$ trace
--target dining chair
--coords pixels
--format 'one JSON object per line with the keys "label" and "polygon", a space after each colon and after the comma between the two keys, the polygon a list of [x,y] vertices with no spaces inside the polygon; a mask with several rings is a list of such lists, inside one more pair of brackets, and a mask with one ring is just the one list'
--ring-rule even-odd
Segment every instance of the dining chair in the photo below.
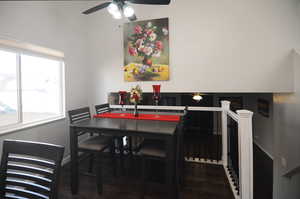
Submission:
{"label": "dining chair", "polygon": [[102,114],[100,113],[110,112],[111,110],[108,103],[103,104],[95,105],[95,108],[96,114]]}
{"label": "dining chair", "polygon": [[[141,193],[141,198],[143,199],[145,194],[146,184],[146,179],[148,170],[147,165],[148,161],[159,161],[164,162],[166,166],[167,164],[167,152],[165,148],[165,144],[164,141],[156,140],[150,140],[146,139],[142,145],[140,149],[140,152],[142,164],[142,169],[141,182],[142,186]],[[182,116],[177,128],[176,137],[176,149],[176,166],[175,164],[176,172],[176,178],[175,178],[177,189],[178,191],[183,182],[184,159],[183,144],[183,135],[185,127],[186,118],[187,112],[186,114],[186,110],[183,116]]]}
{"label": "dining chair", "polygon": [[[127,142],[128,138],[127,136],[113,136],[114,152],[115,156],[116,154],[120,154],[121,166],[122,171],[124,168],[124,151],[125,153],[124,145],[126,145],[126,140]],[[96,114],[101,114],[112,111],[112,110],[109,105],[109,103],[107,103],[103,104],[95,105],[95,110]],[[112,136],[109,134],[103,134],[106,136]],[[129,137],[129,145],[131,144],[131,140]]]}
{"label": "dining chair", "polygon": [[[132,162],[134,158],[133,153],[137,153],[138,152],[141,145],[142,142],[143,144],[143,137],[135,136],[116,136],[115,138],[114,136],[115,149],[120,156],[121,161],[121,165],[122,171],[124,168],[124,157],[125,153],[129,154]],[[96,114],[100,114],[113,111],[114,110],[110,108],[109,103],[107,103],[103,104],[95,105],[95,108]]]}
{"label": "dining chair", "polygon": [[0,199],[23,199],[27,198],[34,199],[39,199],[43,198],[54,199],[58,199],[58,185],[60,174],[61,163],[65,147],[56,145],[44,143],[13,140],[4,140],[3,147],[0,171]]}
{"label": "dining chair", "polygon": [[[76,136],[82,136],[87,134],[91,134],[92,136],[88,138],[86,138],[82,141],[79,141],[78,146],[77,148],[78,152],[88,153],[90,157],[89,172],[92,173],[95,158],[97,161],[97,166],[98,166],[96,174],[97,182],[98,194],[102,193],[102,167],[101,160],[104,155],[108,154],[108,152],[110,153],[112,158],[114,162],[113,164],[114,174],[116,173],[116,169],[115,158],[113,152],[114,151],[113,140],[112,138],[108,136],[100,135],[95,136],[90,132],[77,132]],[[90,120],[91,116],[89,107],[86,107],[77,109],[69,111],[68,111],[71,124],[79,122],[86,120]]]}

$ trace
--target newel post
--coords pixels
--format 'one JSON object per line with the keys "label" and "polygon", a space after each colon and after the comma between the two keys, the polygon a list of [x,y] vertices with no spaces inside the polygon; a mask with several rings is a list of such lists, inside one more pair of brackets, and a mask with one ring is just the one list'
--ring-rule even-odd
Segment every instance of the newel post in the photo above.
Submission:
{"label": "newel post", "polygon": [[238,128],[239,150],[239,166],[240,180],[239,178],[240,184],[240,189],[241,199],[253,199],[253,151],[252,128],[252,122],[253,112],[246,110],[238,110],[237,113],[239,117]]}
{"label": "newel post", "polygon": [[228,154],[227,149],[227,128],[228,130],[227,123],[227,111],[230,110],[230,102],[228,101],[221,101],[222,113],[222,161],[224,166],[226,167],[227,165],[227,158]]}

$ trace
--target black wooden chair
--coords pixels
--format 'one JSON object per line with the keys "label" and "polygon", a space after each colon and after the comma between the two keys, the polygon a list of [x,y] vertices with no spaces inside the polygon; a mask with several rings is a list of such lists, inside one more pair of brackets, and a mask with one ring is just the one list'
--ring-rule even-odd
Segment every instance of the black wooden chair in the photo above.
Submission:
{"label": "black wooden chair", "polygon": [[50,144],[34,142],[10,140],[4,140],[0,172],[0,199],[23,199],[27,198],[34,199],[39,199],[43,198],[54,199],[58,199],[58,184],[60,173],[61,163],[64,151],[64,147]]}
{"label": "black wooden chair", "polygon": [[104,103],[106,104],[95,105],[95,108],[96,114],[102,114],[100,113],[110,112],[111,110],[108,103]]}
{"label": "black wooden chair", "polygon": [[[121,163],[121,167],[123,171],[124,165],[124,143],[123,139],[128,139],[126,136],[114,136],[113,139],[114,149],[114,153],[117,154],[117,153],[120,154]],[[100,114],[104,113],[109,112],[112,110],[109,106],[109,103],[107,103],[103,104],[95,105],[95,110],[96,114]],[[108,134],[103,134],[106,136],[111,136]],[[131,139],[129,139],[129,145],[130,143],[131,145]]]}
{"label": "black wooden chair", "polygon": [[[166,163],[167,152],[165,148],[165,144],[163,141],[157,140],[150,140],[146,139],[142,145],[140,149],[140,151],[142,162],[142,176],[141,174],[142,181],[141,198],[144,198],[146,185],[146,178],[148,169],[147,166],[147,162],[152,160],[157,161],[161,161]],[[175,164],[176,170],[176,183],[177,189],[178,191],[180,187],[183,183],[183,176],[184,162],[183,141],[183,135],[185,127],[186,117],[187,113],[185,113],[181,118],[181,120],[177,128],[176,137],[176,149],[176,166]]]}
{"label": "black wooden chair", "polygon": [[[78,143],[78,152],[82,152],[87,153],[90,155],[90,159],[89,172],[91,173],[93,169],[93,163],[95,158],[98,162],[97,166],[98,166],[96,175],[97,181],[97,183],[98,193],[102,193],[102,167],[101,160],[102,156],[107,154],[110,153],[113,160],[115,161],[115,159],[113,151],[114,151],[113,140],[111,137],[107,136],[100,135],[94,136],[93,133],[89,132],[79,132],[76,136],[81,136],[85,134],[91,134],[91,137],[83,140]],[[86,107],[78,109],[69,111],[69,115],[70,121],[71,124],[85,120],[87,120],[91,119],[91,116],[89,107]],[[116,165],[114,161],[113,165],[114,171],[114,175],[116,172]]]}

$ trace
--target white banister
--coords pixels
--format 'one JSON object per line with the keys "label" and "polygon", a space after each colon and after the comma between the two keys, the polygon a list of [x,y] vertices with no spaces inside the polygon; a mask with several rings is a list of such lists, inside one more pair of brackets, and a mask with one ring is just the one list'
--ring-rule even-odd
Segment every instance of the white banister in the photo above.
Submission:
{"label": "white banister", "polygon": [[230,110],[227,112],[230,117],[235,121],[238,122],[238,118],[239,118],[237,114],[234,112]]}
{"label": "white banister", "polygon": [[239,168],[240,196],[241,199],[253,199],[253,153],[252,130],[252,122],[253,112],[246,110],[238,110],[237,113],[239,117],[238,120],[238,129],[239,151]]}
{"label": "white banister", "polygon": [[221,102],[222,110],[222,161],[224,166],[226,167],[227,165],[227,154],[228,156],[227,147],[227,113],[230,109],[230,102],[228,101],[223,101]]}

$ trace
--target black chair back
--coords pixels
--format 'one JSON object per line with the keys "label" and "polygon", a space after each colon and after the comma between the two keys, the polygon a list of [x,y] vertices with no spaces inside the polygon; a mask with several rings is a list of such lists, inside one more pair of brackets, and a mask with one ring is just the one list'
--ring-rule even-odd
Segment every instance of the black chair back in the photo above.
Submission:
{"label": "black chair back", "polygon": [[6,140],[3,143],[3,148],[0,172],[0,198],[7,199],[21,199],[19,198],[41,199],[45,198],[52,199],[57,199],[58,188],[58,184],[62,159],[64,151],[64,147],[50,144],[24,141]]}
{"label": "black chair back", "polygon": [[106,104],[96,105],[95,106],[96,114],[100,114],[103,113],[111,111],[110,110],[109,104],[107,102]]}
{"label": "black chair back", "polygon": [[73,110],[68,111],[68,113],[71,125],[73,123],[74,123],[89,119],[91,119],[91,116],[89,107],[83,107],[85,108],[81,108]]}

